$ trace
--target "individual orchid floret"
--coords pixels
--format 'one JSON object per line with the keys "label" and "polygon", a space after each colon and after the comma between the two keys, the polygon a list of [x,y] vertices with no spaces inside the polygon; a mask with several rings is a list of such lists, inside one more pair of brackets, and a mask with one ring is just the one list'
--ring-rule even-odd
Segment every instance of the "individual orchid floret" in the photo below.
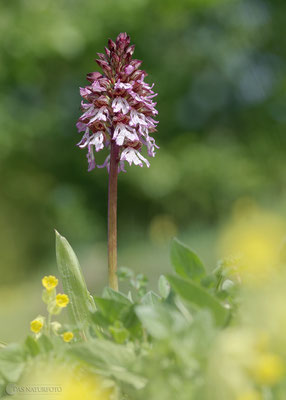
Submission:
{"label": "individual orchid floret", "polygon": [[[124,166],[125,162],[141,166],[145,163],[149,167],[149,161],[142,155],[142,151],[145,147],[147,155],[154,158],[157,147],[154,137],[149,136],[155,132],[158,122],[154,118],[158,113],[156,109],[156,104],[152,99],[157,95],[149,84],[145,82],[146,72],[140,69],[142,62],[132,58],[135,46],[130,44],[130,37],[125,33],[120,33],[115,42],[110,39],[104,53],[99,53],[96,61],[104,73],[94,72],[87,74],[88,86],[79,89],[83,99],[81,106],[83,112],[77,123],[78,132],[83,132],[82,140],[77,144],[81,148],[87,148],[87,155],[89,167],[89,171],[96,167],[101,168],[106,167],[110,171],[110,155],[112,146],[116,145],[116,160],[118,171],[125,171]],[[109,151],[103,165],[97,165],[95,154],[105,148]]]}

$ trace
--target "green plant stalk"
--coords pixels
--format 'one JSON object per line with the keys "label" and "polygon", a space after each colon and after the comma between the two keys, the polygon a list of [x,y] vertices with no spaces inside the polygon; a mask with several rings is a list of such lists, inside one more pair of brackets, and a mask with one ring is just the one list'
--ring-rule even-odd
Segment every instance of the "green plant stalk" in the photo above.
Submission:
{"label": "green plant stalk", "polygon": [[108,264],[109,286],[114,290],[118,291],[117,264],[117,192],[118,170],[118,162],[119,148],[114,141],[111,140],[110,166],[109,177],[108,202]]}
{"label": "green plant stalk", "polygon": [[51,325],[52,315],[49,311],[47,322],[47,330],[48,336],[50,336],[51,330]]}

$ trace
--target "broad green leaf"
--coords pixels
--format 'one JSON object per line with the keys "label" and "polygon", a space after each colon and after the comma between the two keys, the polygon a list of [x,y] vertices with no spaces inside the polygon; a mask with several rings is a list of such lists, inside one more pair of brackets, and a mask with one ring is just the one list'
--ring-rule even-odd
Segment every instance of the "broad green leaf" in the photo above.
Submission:
{"label": "broad green leaf", "polygon": [[148,291],[141,299],[141,304],[150,305],[154,305],[160,303],[161,299],[160,298],[157,294],[152,291]]}
{"label": "broad green leaf", "polygon": [[5,395],[7,384],[8,383],[4,381],[1,377],[0,375],[0,399]]}
{"label": "broad green leaf", "polygon": [[128,339],[130,335],[129,331],[125,328],[121,322],[122,321],[116,321],[113,326],[109,326],[109,330],[113,337],[116,342],[116,343],[123,344]]}
{"label": "broad green leaf", "polygon": [[95,301],[98,311],[94,313],[92,317],[94,322],[98,325],[102,326],[103,328],[107,328],[108,326],[113,324],[118,321],[121,321],[126,329],[128,329],[133,336],[136,337],[140,336],[141,332],[141,325],[134,310],[134,306],[130,302],[129,305],[109,299],[94,297]]}
{"label": "broad green leaf", "polygon": [[70,353],[77,358],[84,361],[94,368],[94,371],[102,375],[113,377],[123,382],[129,383],[137,389],[140,389],[145,386],[146,380],[142,377],[132,372],[137,357],[132,346],[115,344],[110,341],[96,339],[98,340],[93,340],[87,343],[78,345],[71,348]]}
{"label": "broad green leaf", "polygon": [[23,346],[19,344],[11,344],[4,348],[0,350],[0,374],[9,382],[16,382],[20,377],[24,369],[25,365],[25,352]]}
{"label": "broad green leaf", "polygon": [[174,239],[171,245],[171,261],[177,274],[184,278],[188,278],[194,280],[198,280],[204,276],[206,272],[204,267],[201,261],[195,253],[188,247],[182,243],[178,239]]}
{"label": "broad green leaf", "polygon": [[51,340],[47,335],[43,334],[44,335],[41,335],[37,342],[41,350],[46,353],[50,352],[54,348],[53,344]]}
{"label": "broad green leaf", "polygon": [[29,353],[32,357],[34,357],[40,353],[40,348],[38,342],[32,337],[30,336],[29,335],[25,341],[25,346],[27,349]]}
{"label": "broad green leaf", "polygon": [[157,305],[141,305],[136,307],[136,313],[141,321],[143,325],[147,330],[149,334],[155,338],[160,339],[165,339],[170,338],[172,333],[176,333],[182,329],[185,326],[186,322],[185,318],[178,312],[172,308],[168,306],[161,303]]}
{"label": "broad green leaf", "polygon": [[123,303],[127,305],[131,305],[132,304],[129,298],[124,294],[120,292],[113,290],[112,288],[106,287],[103,292],[103,297],[109,299]]}
{"label": "broad green leaf", "polygon": [[160,295],[165,299],[167,298],[170,292],[170,285],[168,281],[164,275],[161,275],[158,282],[158,287]]}
{"label": "broad green leaf", "polygon": [[97,307],[101,312],[105,318],[107,318],[110,322],[111,323],[115,322],[117,320],[122,320],[124,317],[129,311],[131,304],[129,305],[110,299],[102,298],[98,297],[94,297],[95,302]]}
{"label": "broad green leaf", "polygon": [[68,308],[71,321],[72,324],[77,324],[81,329],[85,330],[91,318],[91,312],[95,312],[95,307],[93,299],[89,293],[82,272],[79,262],[72,248],[66,239],[56,232],[56,248],[57,262],[65,293],[69,296],[70,302]]}
{"label": "broad green leaf", "polygon": [[191,281],[183,279],[173,276],[167,276],[173,290],[183,299],[190,303],[196,308],[209,310],[212,314],[215,320],[218,325],[225,325],[229,316],[229,312],[216,298],[211,295],[203,288],[199,286]]}

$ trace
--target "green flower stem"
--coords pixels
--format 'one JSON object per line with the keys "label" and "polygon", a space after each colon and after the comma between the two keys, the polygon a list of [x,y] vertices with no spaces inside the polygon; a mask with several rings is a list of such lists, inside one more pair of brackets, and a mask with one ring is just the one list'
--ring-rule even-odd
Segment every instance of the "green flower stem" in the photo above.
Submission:
{"label": "green flower stem", "polygon": [[51,330],[51,325],[52,315],[49,311],[48,315],[47,326],[47,330],[48,336],[50,336]]}
{"label": "green flower stem", "polygon": [[118,292],[117,264],[117,191],[118,169],[118,162],[119,148],[114,141],[111,141],[110,167],[109,176],[108,204],[108,262],[109,284],[110,287]]}

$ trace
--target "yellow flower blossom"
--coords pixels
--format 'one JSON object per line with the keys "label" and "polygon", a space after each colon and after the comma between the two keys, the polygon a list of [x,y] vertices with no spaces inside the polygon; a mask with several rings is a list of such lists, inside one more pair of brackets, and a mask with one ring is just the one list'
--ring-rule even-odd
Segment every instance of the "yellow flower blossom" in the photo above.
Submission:
{"label": "yellow flower blossom", "polygon": [[63,333],[62,338],[63,336],[63,340],[66,342],[69,342],[73,339],[74,335],[72,332],[68,331],[68,332]]}
{"label": "yellow flower blossom", "polygon": [[39,333],[41,330],[43,326],[43,321],[39,320],[41,319],[36,319],[32,321],[31,320],[30,327],[31,331],[35,333]]}
{"label": "yellow flower blossom", "polygon": [[21,392],[14,397],[18,399],[31,398],[47,400],[103,400],[118,399],[116,387],[113,385],[106,385],[106,380],[103,379],[95,374],[87,372],[82,363],[70,363],[68,369],[66,364],[62,365],[51,360],[48,364],[46,360],[39,359],[36,363],[31,363],[26,369],[19,384],[25,386],[34,386],[36,385],[43,386],[43,381],[45,386],[52,387],[55,391],[48,393],[37,393],[37,396],[21,396]]}
{"label": "yellow flower blossom", "polygon": [[50,291],[56,287],[57,287],[58,283],[58,279],[54,276],[50,275],[51,276],[45,276],[42,280],[42,285],[48,290],[46,291]]}
{"label": "yellow flower blossom", "polygon": [[237,397],[237,400],[262,400],[260,393],[254,390],[251,390],[244,393],[243,393]]}
{"label": "yellow flower blossom", "polygon": [[279,382],[282,378],[284,374],[285,370],[283,360],[278,356],[271,353],[267,353],[260,356],[252,369],[252,373],[256,382],[263,385],[273,385]]}
{"label": "yellow flower blossom", "polygon": [[283,220],[278,216],[271,213],[256,210],[234,215],[233,222],[226,226],[221,236],[219,244],[219,252],[223,258],[226,255],[234,255],[238,259],[234,269],[239,275],[244,283],[251,286],[260,285],[268,282],[269,278],[273,277],[277,274],[279,257],[280,245],[285,233],[285,225]]}
{"label": "yellow flower blossom", "polygon": [[68,305],[69,301],[69,297],[65,294],[58,294],[56,297],[56,305],[61,308],[65,308]]}

